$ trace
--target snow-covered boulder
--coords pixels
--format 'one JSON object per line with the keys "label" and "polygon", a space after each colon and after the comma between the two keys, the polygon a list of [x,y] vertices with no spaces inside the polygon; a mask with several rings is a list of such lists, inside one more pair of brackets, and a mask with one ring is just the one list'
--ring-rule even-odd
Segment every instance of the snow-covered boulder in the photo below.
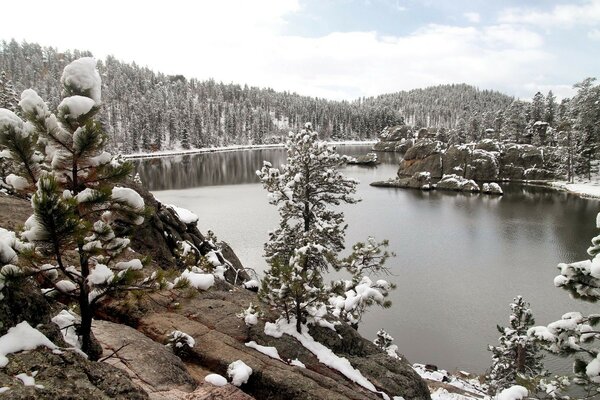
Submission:
{"label": "snow-covered boulder", "polygon": [[490,183],[484,183],[482,186],[482,192],[487,194],[491,194],[502,195],[503,191],[499,184],[495,183],[496,182],[492,182]]}
{"label": "snow-covered boulder", "polygon": [[435,185],[435,189],[440,190],[462,191],[467,192],[480,192],[480,187],[472,180],[461,177],[457,175],[444,175],[440,181]]}

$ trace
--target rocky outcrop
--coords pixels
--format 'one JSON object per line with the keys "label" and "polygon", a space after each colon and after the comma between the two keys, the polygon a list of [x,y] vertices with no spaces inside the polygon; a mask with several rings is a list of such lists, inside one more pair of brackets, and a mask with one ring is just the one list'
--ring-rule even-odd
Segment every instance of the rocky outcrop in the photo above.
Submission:
{"label": "rocky outcrop", "polygon": [[406,125],[398,125],[391,127],[386,127],[379,136],[379,142],[373,146],[373,151],[394,152],[404,153],[414,144],[413,133],[410,127]]}
{"label": "rocky outcrop", "polygon": [[480,187],[472,180],[468,179],[455,175],[444,175],[440,181],[435,185],[435,189],[440,190],[458,191],[469,192],[480,192]]}
{"label": "rocky outcrop", "polygon": [[366,155],[362,155],[357,157],[352,157],[348,158],[347,164],[354,165],[362,165],[371,166],[379,164],[378,158],[376,153],[367,153]]}
{"label": "rocky outcrop", "polygon": [[404,158],[400,164],[400,168],[398,172],[398,177],[400,178],[408,176],[412,176],[416,173],[421,172],[429,172],[432,178],[439,178],[442,174],[442,155],[446,145],[438,141],[434,141],[427,139],[419,141],[405,153]]}
{"label": "rocky outcrop", "polygon": [[196,222],[186,224],[178,216],[174,209],[159,202],[144,188],[130,181],[129,186],[141,194],[149,211],[144,223],[132,232],[132,247],[140,254],[151,256],[157,267],[159,266],[163,269],[184,269],[183,260],[178,257],[177,249],[181,242],[189,242],[195,263],[201,257],[212,251],[223,265],[228,267],[224,277],[230,281],[240,285],[249,280],[249,276],[227,243],[222,242],[217,245],[208,240],[200,231]]}
{"label": "rocky outcrop", "polygon": [[462,145],[452,145],[445,149],[443,144],[426,139],[418,141],[406,154],[398,169],[398,178],[412,176],[417,172],[429,172],[432,179],[438,179],[445,175],[453,174],[480,182],[486,182],[500,180],[550,180],[556,178],[555,169],[556,157],[554,156],[555,148],[538,148],[530,145],[512,144],[505,144],[488,139],[477,143]]}
{"label": "rocky outcrop", "polygon": [[[178,309],[167,311],[152,301],[148,303],[146,312],[136,321],[136,328],[155,341],[164,343],[169,333],[174,330],[180,330],[192,336],[196,342],[187,362],[222,375],[226,374],[227,367],[232,361],[241,360],[255,370],[248,383],[240,387],[247,393],[257,398],[282,399],[376,399],[381,397],[349,381],[336,371],[320,363],[317,358],[294,339],[286,335],[276,339],[264,334],[264,321],[260,321],[257,325],[249,327],[237,315],[251,303],[258,305],[256,294],[230,285],[222,281],[218,286],[189,299],[181,299]],[[413,399],[428,399],[429,395],[426,386],[405,361],[393,360],[348,326],[339,326],[337,334],[323,328],[311,328],[311,333],[317,339],[323,341],[339,355],[345,357],[369,379],[375,386],[391,395],[398,395]],[[276,347],[282,360],[299,359],[307,368],[293,366],[284,361],[273,359],[245,345],[250,340],[262,345]],[[262,309],[266,316],[270,316],[269,309]],[[115,317],[120,313],[110,313]],[[158,303],[161,297],[156,294]]]}
{"label": "rocky outcrop", "polygon": [[[39,348],[32,351],[10,355],[8,365],[0,370],[0,387],[10,387],[9,391],[3,394],[7,398],[19,400],[33,399],[62,400],[96,399],[101,400],[141,400],[150,398],[146,392],[131,381],[125,372],[105,363],[93,362],[72,351],[63,351],[59,355],[47,349]],[[35,384],[40,386],[24,386],[15,376],[22,373],[32,374],[36,370]]]}
{"label": "rocky outcrop", "polygon": [[484,183],[482,187],[482,192],[488,194],[498,195],[502,195],[503,191],[499,184],[495,183],[496,182],[492,182],[490,183]]}
{"label": "rocky outcrop", "polygon": [[393,179],[386,181],[380,181],[374,182],[370,184],[371,186],[382,187],[410,188],[414,189],[429,190],[432,188],[431,183],[431,175],[427,172],[419,172],[408,178],[399,178]]}
{"label": "rocky outcrop", "polygon": [[130,327],[106,321],[96,320],[93,324],[93,331],[103,350],[102,358],[108,357],[106,362],[127,372],[132,381],[139,385],[149,394],[151,399],[160,400],[169,400],[162,393],[172,390],[177,390],[183,392],[191,392],[196,388],[197,383],[187,370],[183,362],[166,347],[150,339],[143,334]]}

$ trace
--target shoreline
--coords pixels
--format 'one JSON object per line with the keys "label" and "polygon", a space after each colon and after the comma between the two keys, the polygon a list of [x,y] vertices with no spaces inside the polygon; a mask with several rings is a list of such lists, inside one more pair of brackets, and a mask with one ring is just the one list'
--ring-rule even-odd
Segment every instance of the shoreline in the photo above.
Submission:
{"label": "shoreline", "polygon": [[[255,150],[277,148],[283,148],[286,143],[279,143],[275,144],[245,145],[236,145],[184,150],[168,150],[156,152],[121,154],[124,159],[141,159],[160,158],[184,155],[190,155],[237,151],[248,150]],[[366,141],[352,141],[328,142],[328,144],[335,145],[371,145],[376,143],[376,140],[370,140]]]}

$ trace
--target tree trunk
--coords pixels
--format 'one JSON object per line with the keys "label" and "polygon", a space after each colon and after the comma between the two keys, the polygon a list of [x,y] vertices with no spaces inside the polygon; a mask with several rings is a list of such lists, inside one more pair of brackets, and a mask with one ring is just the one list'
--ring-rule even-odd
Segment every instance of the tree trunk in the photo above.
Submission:
{"label": "tree trunk", "polygon": [[295,303],[296,313],[296,330],[298,333],[302,333],[301,329],[302,323],[302,313],[300,305],[299,299],[296,299],[296,305]]}
{"label": "tree trunk", "polygon": [[518,372],[524,372],[525,370],[525,350],[521,344],[517,345],[516,353],[516,368]]}

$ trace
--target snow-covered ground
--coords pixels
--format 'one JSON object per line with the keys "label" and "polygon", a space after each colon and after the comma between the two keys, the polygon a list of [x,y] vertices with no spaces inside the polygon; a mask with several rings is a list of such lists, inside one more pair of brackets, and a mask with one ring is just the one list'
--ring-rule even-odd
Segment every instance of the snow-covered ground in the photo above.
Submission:
{"label": "snow-covered ground", "polygon": [[[140,152],[128,154],[122,154],[123,158],[128,159],[154,158],[181,155],[188,155],[221,152],[225,152],[247,150],[277,148],[284,148],[284,142],[279,144],[242,145],[234,145],[228,146],[183,150],[185,149],[163,150],[155,152]],[[368,141],[351,141],[329,142],[329,144],[336,145],[365,145],[374,144],[378,141],[372,140]]]}
{"label": "snow-covered ground", "polygon": [[558,181],[550,182],[551,187],[560,189],[583,197],[594,198],[600,198],[600,180],[596,179],[592,179],[591,181],[585,181],[573,183],[568,183],[564,181]]}

